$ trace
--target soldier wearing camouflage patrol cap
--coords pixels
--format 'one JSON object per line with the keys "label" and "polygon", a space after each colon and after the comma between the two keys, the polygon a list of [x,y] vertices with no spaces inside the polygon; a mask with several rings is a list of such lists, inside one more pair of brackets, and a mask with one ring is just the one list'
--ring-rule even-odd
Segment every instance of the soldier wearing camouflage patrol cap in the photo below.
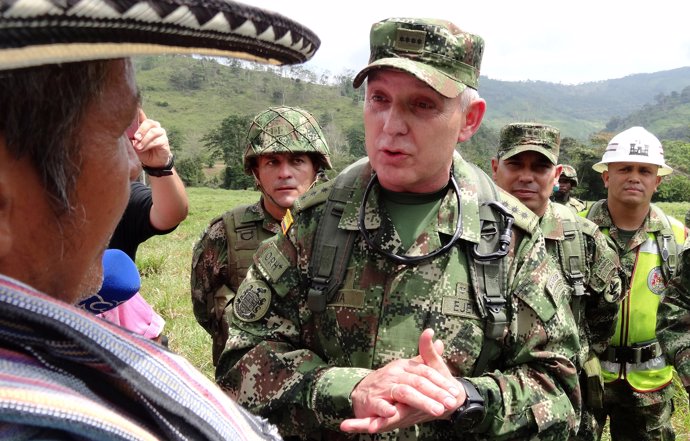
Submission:
{"label": "soldier wearing camouflage patrol cap", "polygon": [[255,116],[248,130],[243,162],[246,174],[253,176],[262,196],[255,204],[237,206],[211,221],[194,248],[191,271],[191,295],[194,313],[199,324],[211,335],[213,364],[216,365],[228,336],[227,306],[245,277],[255,251],[261,242],[280,231],[280,221],[297,198],[306,191],[318,180],[326,181],[325,169],[332,169],[329,148],[320,126],[311,113],[296,107],[281,106],[268,108]]}
{"label": "soldier wearing camouflage patrol cap", "polygon": [[[456,439],[479,440],[501,438],[566,439],[577,425],[580,402],[576,368],[572,362],[578,347],[576,326],[569,311],[567,286],[547,255],[536,216],[512,196],[496,188],[488,176],[456,153],[455,144],[469,140],[479,127],[487,106],[477,93],[483,40],[442,19],[391,18],[372,25],[370,63],[354,78],[355,87],[366,83],[364,114],[366,157],[341,172],[335,179],[306,193],[295,202],[295,218],[284,231],[261,244],[254,257],[254,263],[232,302],[233,312],[229,338],[216,370],[216,381],[229,393],[257,413],[278,424],[284,437],[299,439]],[[482,235],[482,228],[495,230],[502,234]]]}
{"label": "soldier wearing camouflage patrol cap", "polygon": [[570,207],[577,212],[582,211],[586,209],[586,203],[583,201],[571,195],[572,189],[579,184],[576,170],[571,166],[566,164],[562,164],[562,171],[558,180],[558,185],[552,197],[552,200]]}
{"label": "soldier wearing camouflage patrol cap", "polygon": [[580,375],[580,382],[583,398],[583,409],[578,433],[572,440],[596,440],[598,433],[592,409],[601,407],[603,391],[601,376],[597,357],[605,349],[612,334],[621,296],[622,285],[618,272],[620,263],[617,254],[594,223],[579,216],[570,208],[551,202],[549,198],[553,185],[558,180],[561,167],[558,163],[560,143],[560,133],[557,128],[543,124],[529,122],[508,124],[501,131],[497,156],[492,159],[493,178],[500,187],[519,199],[539,216],[548,254],[552,257],[571,289],[571,310],[578,326],[581,347],[576,359]]}
{"label": "soldier wearing camouflage patrol cap", "polygon": [[[627,281],[628,294],[621,304],[614,335],[610,339],[608,348],[600,357],[605,387],[603,408],[595,414],[601,430],[609,417],[611,440],[675,440],[671,416],[673,409],[673,363],[677,363],[683,373],[684,363],[675,352],[684,343],[672,340],[678,335],[675,331],[657,333],[657,326],[661,329],[678,317],[678,309],[659,307],[665,287],[676,273],[680,252],[688,233],[681,222],[667,215],[650,200],[664,176],[673,171],[665,162],[662,144],[654,135],[641,127],[632,127],[614,136],[609,142],[600,162],[592,167],[601,174],[608,193],[607,198],[594,203],[589,210],[580,213],[597,224],[600,230],[611,238],[620,259],[623,273]],[[659,342],[666,343],[666,357]]]}

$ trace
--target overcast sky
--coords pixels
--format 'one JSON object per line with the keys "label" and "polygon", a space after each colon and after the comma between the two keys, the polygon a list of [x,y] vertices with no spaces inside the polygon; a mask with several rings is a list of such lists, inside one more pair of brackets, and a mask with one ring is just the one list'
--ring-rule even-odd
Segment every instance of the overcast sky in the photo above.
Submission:
{"label": "overcast sky", "polygon": [[536,80],[570,84],[618,78],[637,73],[647,73],[690,66],[690,3],[686,0],[625,1],[619,0],[581,0],[577,1],[541,0],[503,1],[489,0],[240,0],[279,12],[305,25],[317,34],[322,41],[321,48],[306,66],[317,71],[329,70],[331,74],[341,73],[346,69],[357,71],[367,63],[369,51],[368,37],[371,24],[384,18],[398,16],[443,18],[452,21],[462,29],[482,36],[486,43],[481,74],[494,79],[511,81]]}

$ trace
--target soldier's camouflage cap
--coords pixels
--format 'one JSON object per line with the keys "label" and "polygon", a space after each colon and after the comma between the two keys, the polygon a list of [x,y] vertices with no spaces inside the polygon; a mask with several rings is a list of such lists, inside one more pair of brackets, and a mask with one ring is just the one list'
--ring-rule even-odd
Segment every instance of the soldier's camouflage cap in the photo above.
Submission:
{"label": "soldier's camouflage cap", "polygon": [[542,154],[548,158],[555,166],[558,162],[560,142],[560,133],[558,129],[549,125],[534,123],[513,123],[505,126],[501,129],[499,145],[497,153],[497,159],[507,159],[515,155],[525,151],[534,151]]}
{"label": "soldier's camouflage cap", "polygon": [[576,171],[572,166],[566,164],[562,164],[562,168],[561,177],[565,177],[574,182],[574,186],[577,186],[579,182],[578,179]]}
{"label": "soldier's camouflage cap", "polygon": [[372,25],[370,36],[370,55],[369,64],[357,74],[353,82],[353,87],[358,88],[371,71],[383,68],[393,68],[407,72],[424,82],[445,97],[454,98],[464,91],[466,87],[478,88],[480,69],[484,46],[484,40],[479,36],[463,31],[449,21],[434,19],[402,18],[390,18]]}
{"label": "soldier's camouflage cap", "polygon": [[315,153],[323,159],[324,165],[327,169],[331,169],[332,165],[330,161],[330,151],[321,128],[312,114],[305,110],[295,107],[279,106],[269,108],[255,116],[249,128],[247,135],[247,142],[243,160],[245,172],[251,176],[255,158],[261,155],[273,153]]}

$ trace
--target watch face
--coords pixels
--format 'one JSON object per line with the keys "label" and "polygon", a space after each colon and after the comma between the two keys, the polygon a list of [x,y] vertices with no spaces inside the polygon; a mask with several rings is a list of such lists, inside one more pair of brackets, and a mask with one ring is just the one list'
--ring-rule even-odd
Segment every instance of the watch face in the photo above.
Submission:
{"label": "watch face", "polygon": [[454,420],[454,424],[456,428],[463,429],[467,430],[472,428],[478,424],[483,419],[484,411],[484,406],[480,404],[475,403],[471,403],[464,410],[460,411]]}
{"label": "watch face", "polygon": [[466,429],[470,429],[475,426],[481,421],[484,416],[484,407],[480,404],[475,404],[473,403],[468,406],[458,417],[456,421],[456,426]]}

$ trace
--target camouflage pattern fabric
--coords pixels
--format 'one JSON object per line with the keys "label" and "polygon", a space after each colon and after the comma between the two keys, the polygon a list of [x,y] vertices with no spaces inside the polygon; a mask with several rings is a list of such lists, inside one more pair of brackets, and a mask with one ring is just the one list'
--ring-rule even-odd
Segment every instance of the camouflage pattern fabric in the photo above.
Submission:
{"label": "camouflage pattern fabric", "polygon": [[675,437],[672,421],[674,387],[667,387],[659,391],[640,393],[634,391],[624,382],[608,383],[605,390],[604,406],[602,411],[595,412],[596,421],[594,429],[598,430],[596,438],[584,438],[584,440],[597,441],[601,439],[601,435],[606,422],[606,416],[610,416],[609,425],[612,441],[674,441]]}
{"label": "camouflage pattern fabric", "polygon": [[579,182],[578,179],[576,170],[571,166],[566,164],[562,164],[562,169],[561,176],[564,177],[568,178],[569,180],[573,181],[573,187],[577,186]]}
{"label": "camouflage pattern fabric", "polygon": [[314,153],[323,158],[324,166],[328,169],[332,168],[330,160],[330,151],[325,137],[320,126],[311,113],[298,107],[279,106],[269,108],[255,116],[249,128],[247,135],[247,143],[243,157],[245,173],[251,176],[254,159],[261,155],[283,153]]}
{"label": "camouflage pattern fabric", "polygon": [[560,131],[556,128],[548,125],[535,123],[512,123],[506,125],[501,129],[499,143],[496,156],[497,159],[507,159],[520,153],[527,151],[534,151],[542,154],[554,164],[557,164],[560,146]]}
{"label": "camouflage pattern fabric", "polygon": [[[609,238],[600,232],[593,222],[573,214],[565,218],[554,202],[550,202],[539,223],[545,240],[547,251],[554,260],[565,278],[567,265],[564,261],[565,255],[562,243],[565,238],[563,224],[565,220],[576,220],[585,242],[584,246],[585,272],[584,276],[585,298],[582,306],[583,310],[578,326],[581,348],[577,358],[579,370],[591,354],[599,356],[608,345],[609,339],[613,334],[619,307],[619,303],[622,298],[622,283],[619,276],[620,264],[617,253],[609,242]],[[580,381],[584,397],[580,425],[577,436],[571,437],[571,441],[598,440],[595,418],[591,408],[587,404],[587,394],[601,394],[601,390],[587,390],[587,381]]]}
{"label": "camouflage pattern fabric", "polygon": [[[590,350],[599,355],[606,349],[610,338],[613,334],[615,321],[618,314],[619,303],[622,299],[623,289],[619,275],[620,263],[618,256],[609,238],[600,232],[595,224],[587,219],[575,215],[571,217],[577,221],[585,242],[585,267],[584,282],[586,297],[583,319],[578,325],[581,348],[578,358],[581,367]],[[561,243],[565,239],[563,227],[564,218],[553,202],[550,202],[540,222],[548,253],[556,262],[565,278],[567,264],[563,261],[564,255]]]}
{"label": "camouflage pattern fabric", "polygon": [[480,36],[465,32],[449,21],[434,19],[404,18],[389,18],[372,25],[370,36],[370,53],[369,64],[356,75],[353,81],[354,88],[358,88],[372,70],[383,68],[392,68],[408,72],[426,83],[439,93],[450,98],[456,97],[467,87],[477,90],[479,83],[480,69],[484,47],[484,41]]}
{"label": "camouflage pattern fabric", "polygon": [[[214,339],[214,346],[219,345],[223,348],[227,337],[230,311],[226,311],[226,305],[233,298],[251,263],[251,258],[261,241],[276,234],[280,229],[280,223],[263,209],[262,200],[254,204],[232,208],[228,213],[241,212],[241,225],[250,227],[238,232],[235,231],[235,221],[231,224],[229,234],[222,216],[215,218],[205,230],[194,247],[191,268],[191,296],[194,314],[197,321]],[[244,246],[251,242],[252,246]]]}
{"label": "camouflage pattern fabric", "polygon": [[[606,420],[606,414],[610,417],[612,426],[618,427],[622,434],[620,438],[612,438],[618,440],[636,439],[652,440],[675,439],[667,434],[668,429],[672,431],[670,424],[670,408],[674,389],[671,383],[658,391],[642,393],[634,392],[625,381],[606,383],[604,395],[604,410],[598,413],[597,418],[601,429]],[[590,219],[602,229],[607,229],[620,258],[622,275],[626,281],[631,280],[635,267],[638,247],[647,241],[647,233],[660,231],[664,225],[655,210],[651,210],[644,223],[636,232],[627,244],[620,239],[619,232],[612,220],[606,201],[604,200],[601,209],[591,214]],[[672,305],[673,301],[664,299],[657,312],[657,330],[669,323],[675,323],[678,311],[661,305]],[[663,340],[659,340],[662,346],[670,340],[669,336],[675,337],[672,330],[670,334],[662,334]],[[675,357],[666,357],[677,367],[682,365]],[[665,413],[668,413],[667,425],[656,426],[663,423]],[[672,288],[664,292],[673,293]],[[658,426],[657,431],[651,429]],[[679,348],[673,344],[671,347]]]}
{"label": "camouflage pattern fabric", "polygon": [[684,387],[688,390],[690,389],[690,236],[684,244],[675,275],[668,284],[663,293],[663,300],[659,307],[657,317],[657,336],[668,359],[672,361]]}
{"label": "camouflage pattern fabric", "polygon": [[[568,292],[564,280],[547,255],[536,217],[516,199],[501,190],[501,201],[516,218],[515,241],[508,256],[507,330],[499,357],[482,376],[470,377],[483,342],[483,303],[475,297],[468,275],[467,254],[459,247],[418,266],[398,265],[372,252],[361,237],[356,240],[344,284],[320,314],[307,308],[307,274],[314,234],[325,204],[315,203],[300,213],[286,235],[280,234],[263,243],[255,255],[255,260],[233,303],[234,315],[228,343],[216,371],[216,382],[242,405],[278,424],[283,436],[303,439],[416,440],[458,439],[449,421],[440,420],[377,435],[348,435],[338,431],[341,420],[354,416],[349,397],[356,384],[372,371],[396,359],[416,357],[419,333],[429,326],[446,345],[444,357],[454,375],[468,377],[485,399],[486,418],[475,428],[461,435],[464,440],[515,439],[565,440],[578,426],[580,395],[575,365],[571,361],[579,350],[576,327],[568,306]],[[458,210],[455,194],[450,190],[441,203],[436,221],[426,227],[409,250],[400,250],[400,240],[391,220],[378,205],[378,187],[374,187],[367,205],[364,222],[378,245],[392,252],[422,255],[440,246],[441,237],[452,237]],[[476,182],[468,180],[472,174],[468,164],[456,153],[453,168],[461,190],[462,240],[469,245],[479,242],[479,218]],[[356,230],[360,203],[372,169],[365,161],[349,202],[345,207],[339,228]],[[303,195],[302,206],[309,206],[308,199],[323,201],[332,187],[332,181]]]}
{"label": "camouflage pattern fabric", "polygon": [[581,212],[587,209],[587,203],[577,198],[571,197],[564,204],[572,209],[577,213]]}

